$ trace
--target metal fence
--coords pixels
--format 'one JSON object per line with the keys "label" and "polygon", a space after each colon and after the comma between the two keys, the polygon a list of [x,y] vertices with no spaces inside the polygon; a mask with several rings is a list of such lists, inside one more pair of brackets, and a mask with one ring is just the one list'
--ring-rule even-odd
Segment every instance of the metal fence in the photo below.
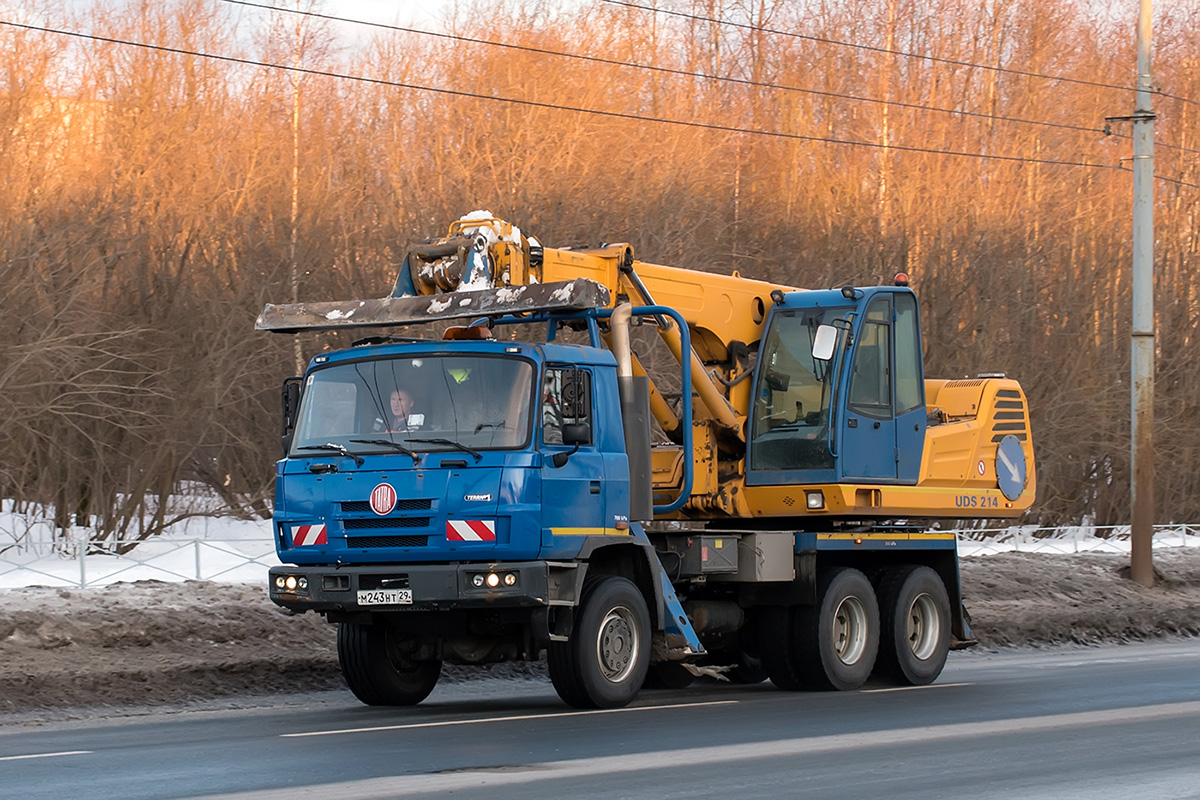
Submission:
{"label": "metal fence", "polygon": [[[37,542],[0,547],[0,588],[36,586],[83,588],[125,581],[157,580],[170,583],[190,580],[255,583],[264,581],[267,568],[279,564],[270,535],[235,539],[193,538],[156,538],[140,543],[125,554],[114,549],[82,541]],[[1005,552],[1040,553],[1129,553],[1129,526],[1066,526],[1053,528],[1018,527],[953,531],[957,536],[961,556],[983,556]],[[1154,547],[1200,547],[1200,526],[1194,525],[1155,525]]]}
{"label": "metal fence", "polygon": [[[1130,550],[1130,526],[1066,526],[1046,528],[1016,526],[1000,529],[956,530],[959,552],[963,556],[979,556],[1007,552],[1052,553],[1064,554],[1081,553],[1109,553],[1128,554]],[[1187,524],[1164,524],[1154,526],[1153,543],[1155,548],[1174,547],[1200,547],[1200,526]]]}
{"label": "metal fence", "polygon": [[0,588],[37,586],[82,588],[124,581],[150,581],[177,582],[189,580],[231,582],[265,582],[267,568],[279,564],[271,538],[226,540],[201,538],[147,540],[125,553],[83,542],[60,542],[51,546],[13,547],[0,553]]}

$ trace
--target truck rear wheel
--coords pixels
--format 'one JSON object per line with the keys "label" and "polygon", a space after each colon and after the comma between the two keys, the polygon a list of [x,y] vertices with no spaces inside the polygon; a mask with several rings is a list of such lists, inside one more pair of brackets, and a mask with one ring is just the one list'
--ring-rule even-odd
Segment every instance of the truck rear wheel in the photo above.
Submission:
{"label": "truck rear wheel", "polygon": [[369,705],[405,706],[418,704],[432,692],[439,678],[442,665],[440,661],[418,661],[413,658],[407,641],[399,638],[386,625],[363,625],[351,623],[339,623],[337,641],[339,662],[342,673],[351,691],[362,702]]}
{"label": "truck rear wheel", "polygon": [[680,662],[663,662],[651,665],[643,685],[643,689],[658,689],[677,690],[689,687],[696,679],[696,675],[690,671]]}
{"label": "truck rear wheel", "polygon": [[576,708],[620,708],[632,701],[642,687],[649,666],[650,646],[650,620],[644,596],[630,580],[616,576],[594,576],[586,580],[572,635],[567,642],[551,642],[548,648],[548,668],[553,685],[563,701]]}
{"label": "truck rear wheel", "polygon": [[903,685],[928,685],[940,675],[948,656],[950,640],[950,605],[947,591],[940,577],[931,568],[910,566],[888,571],[879,582],[879,594],[883,626],[876,672],[881,677]]}
{"label": "truck rear wheel", "polygon": [[798,675],[804,688],[850,690],[859,688],[870,677],[876,661],[880,637],[879,608],[874,590],[864,574],[855,569],[840,568],[829,571],[818,580],[818,605],[798,607],[795,613]]}
{"label": "truck rear wheel", "polygon": [[759,647],[762,669],[777,688],[787,691],[794,691],[804,688],[797,654],[795,636],[795,621],[797,610],[794,606],[772,606],[762,608],[759,613],[758,621]]}

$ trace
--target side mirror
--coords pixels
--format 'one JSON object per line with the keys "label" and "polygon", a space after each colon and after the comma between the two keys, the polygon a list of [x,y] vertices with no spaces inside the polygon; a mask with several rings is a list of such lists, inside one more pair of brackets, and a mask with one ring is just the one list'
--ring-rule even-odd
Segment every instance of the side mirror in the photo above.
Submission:
{"label": "side mirror", "polygon": [[830,361],[833,357],[837,340],[837,330],[834,326],[822,324],[817,329],[812,348],[812,358],[819,361]]}
{"label": "side mirror", "polygon": [[571,455],[578,451],[580,445],[585,445],[591,443],[591,431],[589,423],[570,423],[563,425],[562,430],[563,444],[572,446],[571,451],[554,453],[551,460],[555,467],[562,467],[567,463]]}
{"label": "side mirror", "polygon": [[562,437],[564,445],[577,447],[589,444],[591,440],[591,431],[589,423],[574,423],[570,424],[565,424],[562,428]]}
{"label": "side mirror", "polygon": [[298,411],[301,395],[301,387],[303,379],[299,377],[291,377],[284,380],[281,389],[282,425],[281,446],[285,456],[290,449],[296,424]]}

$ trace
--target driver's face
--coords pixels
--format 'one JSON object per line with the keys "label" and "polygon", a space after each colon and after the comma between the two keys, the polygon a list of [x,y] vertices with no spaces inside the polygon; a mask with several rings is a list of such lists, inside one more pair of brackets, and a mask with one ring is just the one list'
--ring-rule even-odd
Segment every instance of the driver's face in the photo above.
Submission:
{"label": "driver's face", "polygon": [[410,394],[403,390],[396,390],[391,394],[390,401],[391,411],[396,418],[403,419],[408,417],[412,404],[412,399]]}

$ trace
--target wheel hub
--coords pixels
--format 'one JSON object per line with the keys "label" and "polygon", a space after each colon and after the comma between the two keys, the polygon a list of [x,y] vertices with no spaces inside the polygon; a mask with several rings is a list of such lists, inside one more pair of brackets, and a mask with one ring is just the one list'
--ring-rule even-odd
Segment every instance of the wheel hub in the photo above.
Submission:
{"label": "wheel hub", "polygon": [[634,665],[639,645],[636,634],[631,612],[622,606],[609,611],[600,626],[597,644],[598,662],[605,678],[612,682],[618,682],[626,678]]}
{"label": "wheel hub", "polygon": [[835,612],[833,618],[833,639],[834,651],[838,659],[847,666],[855,664],[863,657],[866,647],[868,628],[867,613],[861,600],[853,596],[843,598]]}
{"label": "wheel hub", "polygon": [[940,619],[935,602],[930,595],[923,593],[915,598],[907,615],[906,632],[908,642],[914,656],[920,660],[928,660],[937,649],[940,636]]}

